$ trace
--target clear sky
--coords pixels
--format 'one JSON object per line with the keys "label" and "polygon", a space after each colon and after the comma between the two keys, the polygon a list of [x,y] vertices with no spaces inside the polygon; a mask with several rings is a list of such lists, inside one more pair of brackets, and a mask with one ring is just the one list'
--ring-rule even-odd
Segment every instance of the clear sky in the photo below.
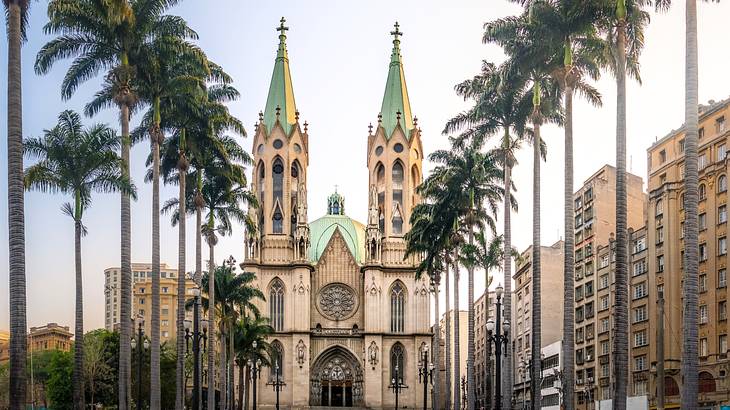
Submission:
{"label": "clear sky", "polygon": [[[310,126],[309,215],[311,220],[325,213],[327,195],[337,186],[346,199],[347,214],[363,222],[366,218],[367,198],[366,140],[368,123],[377,122],[390,57],[392,24],[397,20],[401,25],[403,58],[412,107],[422,129],[424,149],[428,153],[448,145],[441,131],[446,120],[468,106],[453,93],[454,84],[477,73],[483,59],[499,62],[504,58],[498,48],[481,44],[482,26],[485,21],[519,12],[518,6],[502,0],[428,0],[348,2],[329,0],[258,2],[234,0],[187,0],[170,12],[182,15],[199,34],[202,49],[232,75],[243,97],[231,105],[232,110],[245,124],[251,134],[259,111],[264,107],[277,44],[276,27],[281,16],[287,17],[289,53],[297,107]],[[666,14],[652,16],[642,60],[643,86],[630,81],[628,92],[628,152],[631,171],[646,179],[646,150],[655,139],[680,126],[683,120],[684,82],[684,2],[675,2],[676,7]],[[74,293],[73,224],[59,209],[68,198],[33,192],[26,195],[26,248],[28,287],[28,326],[37,326],[51,321],[73,326]],[[46,76],[36,76],[32,67],[37,51],[50,37],[43,34],[46,2],[32,2],[27,41],[23,49],[24,135],[37,136],[55,124],[58,112],[70,108],[80,111],[99,85],[99,79],[87,82],[69,102],[60,99],[60,82],[69,63],[60,63]],[[88,330],[103,326],[103,269],[119,265],[119,196],[99,195],[84,218],[89,231],[83,242],[85,326]],[[615,83],[608,73],[597,85],[604,98],[604,107],[595,108],[578,99],[575,104],[575,184],[580,184],[604,163],[615,163]],[[730,35],[730,3],[699,4],[700,101],[730,97],[728,39]],[[543,164],[542,243],[549,246],[562,236],[563,130],[548,126],[543,133],[548,145],[548,161]],[[139,199],[132,207],[132,261],[148,263],[151,253],[150,211],[151,185],[141,182],[149,144],[143,141],[132,149],[132,175],[139,189]],[[519,154],[520,163],[514,173],[520,210],[513,218],[513,244],[522,251],[531,243],[531,152]],[[6,198],[6,94],[7,40],[3,29],[0,35],[0,136],[0,197]],[[0,329],[8,328],[7,204],[3,198],[0,209]],[[177,266],[177,234],[164,217],[162,225],[162,262]],[[239,226],[231,237],[222,239],[215,254],[221,259],[230,255],[242,259],[242,230]],[[188,271],[194,266],[194,228],[192,220],[188,225]],[[109,110],[85,123],[106,122],[118,127],[116,114]],[[164,187],[161,192],[162,201],[177,195],[176,187]],[[483,274],[476,279],[477,296],[484,288]],[[240,141],[250,151],[251,138]]]}

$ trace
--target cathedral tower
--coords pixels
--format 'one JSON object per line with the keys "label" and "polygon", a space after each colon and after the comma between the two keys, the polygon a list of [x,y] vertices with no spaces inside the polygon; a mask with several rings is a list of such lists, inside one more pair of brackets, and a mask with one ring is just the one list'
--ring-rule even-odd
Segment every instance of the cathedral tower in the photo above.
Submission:
{"label": "cathedral tower", "polygon": [[279,28],[279,43],[265,109],[259,116],[253,143],[254,168],[252,178],[253,188],[259,203],[258,209],[251,211],[252,217],[256,222],[257,231],[249,233],[248,244],[249,258],[272,262],[283,262],[306,259],[309,246],[309,230],[307,224],[306,178],[308,163],[308,134],[306,121],[300,126],[299,113],[296,107],[286,45],[286,32],[285,19],[282,18]]}
{"label": "cathedral tower", "polygon": [[417,120],[412,114],[405,79],[400,47],[400,38],[402,34],[396,21],[393,36],[393,45],[385,90],[376,128],[370,127],[367,148],[367,164],[369,172],[369,212],[367,230],[367,259],[369,263],[387,263],[402,264],[405,245],[403,237],[410,227],[410,216],[413,208],[419,200],[416,190],[422,179],[422,162],[423,150]]}

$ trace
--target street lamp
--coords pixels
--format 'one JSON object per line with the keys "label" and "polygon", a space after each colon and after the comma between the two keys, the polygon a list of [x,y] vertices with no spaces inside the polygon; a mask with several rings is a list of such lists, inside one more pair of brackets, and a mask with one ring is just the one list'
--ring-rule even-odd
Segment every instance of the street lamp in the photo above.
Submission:
{"label": "street lamp", "polygon": [[274,369],[275,371],[275,379],[269,383],[273,388],[276,394],[276,409],[279,410],[280,392],[285,384],[283,380],[281,380],[281,376],[279,363],[279,359],[277,358]]}
{"label": "street lamp", "polygon": [[429,352],[428,345],[424,344],[422,351],[422,358],[419,364],[418,372],[419,378],[419,383],[423,383],[423,409],[426,410],[427,408],[427,387],[429,383],[433,384],[433,377],[434,365],[433,363],[429,364],[428,354]]}
{"label": "street lamp", "polygon": [[[201,342],[203,346],[201,350],[206,351],[208,324],[208,320],[201,321],[199,317],[200,295],[200,288],[196,287],[190,290],[194,298],[192,332],[191,331],[191,321],[188,319],[184,320],[185,335],[186,343],[186,350],[189,350],[189,345],[191,341],[193,345],[192,349],[193,353],[193,365],[194,369],[193,376],[193,385],[192,406],[193,410],[200,410],[200,388],[201,384],[200,375],[201,365],[200,360]],[[202,333],[200,329],[202,323]]]}
{"label": "street lamp", "polygon": [[399,367],[397,363],[394,368],[395,372],[394,377],[391,381],[391,386],[388,388],[392,389],[395,395],[395,410],[398,410],[399,406],[399,398],[400,392],[405,386],[402,381],[402,379],[399,374]]}
{"label": "street lamp", "polygon": [[[131,343],[132,349],[137,349],[138,353],[137,382],[137,408],[138,410],[143,408],[142,397],[142,379],[143,351],[149,349],[150,345],[148,340],[144,338],[144,318],[138,315],[137,325],[138,323],[138,331],[137,338],[132,338]],[[143,341],[140,344],[138,341]],[[139,348],[137,348],[138,344],[139,343]]]}
{"label": "street lamp", "polygon": [[[506,349],[509,341],[509,335],[510,323],[506,318],[502,324],[501,315],[501,300],[504,290],[500,284],[495,290],[496,298],[496,324],[491,318],[487,321],[488,343],[494,342],[495,346],[495,373],[496,377],[495,384],[495,410],[501,410],[502,406],[501,381],[501,364],[502,346]],[[500,328],[500,324],[503,329],[503,332]]]}
{"label": "street lamp", "polygon": [[261,361],[255,358],[256,350],[257,346],[257,342],[253,340],[252,345],[254,352],[252,353],[252,357],[248,361],[249,368],[251,369],[251,377],[253,388],[253,410],[257,410],[257,382],[260,378],[260,374]]}

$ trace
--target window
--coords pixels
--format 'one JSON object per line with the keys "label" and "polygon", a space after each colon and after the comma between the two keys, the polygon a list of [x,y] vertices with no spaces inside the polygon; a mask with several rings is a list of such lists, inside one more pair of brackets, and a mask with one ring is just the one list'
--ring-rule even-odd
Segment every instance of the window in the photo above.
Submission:
{"label": "window", "polygon": [[727,339],[727,335],[725,334],[721,334],[718,338],[718,353],[721,354],[726,354],[728,349]]}
{"label": "window", "polygon": [[581,328],[576,329],[575,334],[575,342],[578,343],[582,343],[584,340],[584,330],[581,326]]}
{"label": "window", "polygon": [[145,303],[145,299],[144,298],[140,298],[139,300],[139,304],[142,305],[146,304]]}
{"label": "window", "polygon": [[717,147],[717,161],[719,162],[724,161],[725,158],[727,153],[726,146],[725,144],[722,144]]}
{"label": "window", "polygon": [[588,188],[585,192],[584,197],[586,202],[590,201],[593,199],[592,192],[592,188]]}
{"label": "window", "polygon": [[585,296],[587,297],[592,296],[594,292],[593,289],[593,280],[586,282],[584,286],[585,286]]}
{"label": "window", "polygon": [[703,274],[699,275],[699,288],[700,292],[706,292],[707,290],[707,276],[706,274]]}
{"label": "window", "polygon": [[[601,355],[605,355],[610,354],[610,342],[607,340],[605,340],[600,342]],[[602,377],[608,377],[608,372],[602,372]]]}
{"label": "window", "polygon": [[706,243],[701,243],[699,246],[699,260],[702,261],[706,261],[708,257],[707,248],[707,247]]}
{"label": "window", "polygon": [[168,316],[169,314],[169,309],[165,308],[161,309],[161,315],[164,316]]}
{"label": "window", "polygon": [[642,236],[635,241],[634,246],[634,253],[637,253],[642,251],[647,248],[646,247],[646,237]]}
{"label": "window", "polygon": [[648,306],[644,305],[633,309],[633,321],[634,323],[638,323],[644,321],[648,319],[647,307]]}
{"label": "window", "polygon": [[393,213],[392,221],[393,233],[397,235],[402,234],[403,220],[402,212],[403,206],[403,184],[404,172],[402,164],[400,162],[396,161],[393,166],[392,171],[392,191]]}
{"label": "window", "polygon": [[679,154],[684,153],[685,149],[685,140],[683,137],[678,143],[678,152],[681,153]]}
{"label": "window", "polygon": [[608,332],[610,329],[610,320],[607,318],[602,318],[600,323],[601,327],[601,333]]}
{"label": "window", "polygon": [[708,309],[707,305],[704,304],[699,306],[699,322],[700,324],[704,324],[708,322]]}
{"label": "window", "polygon": [[647,334],[646,330],[641,330],[634,333],[634,347],[640,347],[644,346],[648,344],[647,338]]}
{"label": "window", "polygon": [[664,239],[664,231],[662,226],[660,226],[656,228],[656,244],[660,244],[663,243]]}
{"label": "window", "polygon": [[698,188],[698,192],[699,198],[700,201],[706,199],[706,187],[704,184],[700,184]]}
{"label": "window", "polygon": [[637,396],[642,396],[647,394],[648,390],[647,385],[647,381],[645,380],[642,380],[638,381],[634,381],[633,386],[634,384],[634,395]]}
{"label": "window", "polygon": [[726,128],[725,123],[725,119],[723,115],[715,120],[715,131],[718,133],[722,133],[724,132]]}
{"label": "window", "polygon": [[584,358],[583,349],[577,349],[576,351],[575,358],[576,364],[580,365],[584,363]]}
{"label": "window", "polygon": [[722,205],[718,207],[718,224],[726,223],[727,221],[727,205]]}
{"label": "window", "polygon": [[168,293],[168,287],[162,287],[162,293]]}
{"label": "window", "polygon": [[575,300],[578,301],[582,300],[583,298],[583,287],[581,286],[577,286],[575,289]]}
{"label": "window", "polygon": [[273,173],[273,200],[275,205],[273,217],[273,233],[278,234],[283,233],[283,214],[282,210],[283,204],[284,174],[284,168],[282,160],[277,157],[274,161],[272,169]]}
{"label": "window", "polygon": [[284,327],[284,283],[276,277],[272,282],[269,293],[269,316],[271,324],[275,331],[283,331]]}
{"label": "window", "polygon": [[723,288],[727,286],[727,281],[726,270],[727,269],[723,268],[718,270],[718,288]]}
{"label": "window", "polygon": [[727,190],[727,178],[725,175],[721,175],[718,179],[718,193],[726,192]]}
{"label": "window", "polygon": [[638,276],[647,272],[647,266],[646,259],[643,259],[633,264],[633,276]]}
{"label": "window", "polygon": [[146,288],[143,287],[139,288],[139,293],[145,294],[143,293],[145,293],[145,289]]}
{"label": "window", "polygon": [[609,304],[610,298],[609,300],[609,295],[604,295],[600,297],[599,306],[599,311],[607,310],[609,308]]}
{"label": "window", "polygon": [[727,239],[726,237],[722,237],[718,239],[718,255],[726,255],[727,253]]}
{"label": "window", "polygon": [[705,132],[704,127],[700,127],[698,131],[698,139],[702,139],[704,136]]}
{"label": "window", "polygon": [[718,320],[726,320],[727,318],[727,302],[725,301],[720,301],[718,304]]}
{"label": "window", "polygon": [[579,306],[581,307],[576,308],[575,313],[575,317],[576,323],[582,322],[584,320],[583,311],[583,306]]}
{"label": "window", "polygon": [[705,338],[701,338],[699,342],[699,356],[702,357],[707,357],[708,355],[708,346],[707,339]]}
{"label": "window", "polygon": [[661,164],[665,163],[667,158],[666,153],[666,152],[663,148],[659,153],[659,158],[660,164]]}
{"label": "window", "polygon": [[647,364],[646,355],[644,355],[640,356],[634,357],[634,371],[642,371],[647,369]]}
{"label": "window", "polygon": [[580,196],[575,199],[575,204],[574,206],[576,210],[580,209],[582,206],[582,198]]}
{"label": "window", "polygon": [[391,324],[390,328],[392,332],[404,332],[405,328],[404,324],[406,312],[405,311],[405,287],[400,281],[396,281],[391,290]]}
{"label": "window", "polygon": [[165,338],[169,338],[169,332],[167,331],[162,331],[161,334],[162,337]]}
{"label": "window", "polygon": [[599,290],[601,290],[607,288],[609,285],[609,275],[607,274],[603,274],[599,279]]}
{"label": "window", "polygon": [[604,268],[608,266],[610,262],[609,261],[609,256],[608,254],[601,256],[600,264],[600,268]]}
{"label": "window", "polygon": [[646,297],[648,293],[647,291],[647,287],[646,282],[642,282],[638,284],[633,286],[633,299],[635,300],[644,297]]}
{"label": "window", "polygon": [[404,360],[405,354],[403,345],[397,342],[393,346],[391,349],[390,360],[390,373],[391,385],[396,379],[396,374],[398,378],[397,382],[402,384],[402,380],[405,379],[405,371]]}
{"label": "window", "polygon": [[169,321],[167,320],[161,320],[161,326],[165,327],[169,326]]}
{"label": "window", "polygon": [[655,209],[655,216],[659,216],[663,214],[663,201],[660,199],[659,198],[656,202]]}
{"label": "window", "polygon": [[706,213],[702,213],[698,215],[698,223],[699,231],[702,231],[707,229],[707,222]]}
{"label": "window", "polygon": [[594,302],[590,302],[585,304],[585,318],[592,318],[594,315]]}
{"label": "window", "polygon": [[279,363],[279,380],[282,381],[284,380],[284,370],[285,366],[281,365],[284,363],[284,349],[282,344],[277,340],[276,340],[271,343],[271,362],[269,377],[270,382],[276,380],[276,371],[275,364]]}

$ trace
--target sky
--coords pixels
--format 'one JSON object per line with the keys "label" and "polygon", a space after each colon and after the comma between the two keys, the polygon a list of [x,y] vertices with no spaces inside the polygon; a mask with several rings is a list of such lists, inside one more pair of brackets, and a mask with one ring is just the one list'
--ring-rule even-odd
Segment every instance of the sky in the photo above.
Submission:
{"label": "sky", "polygon": [[[200,36],[198,43],[211,59],[221,65],[233,78],[242,98],[230,104],[232,112],[245,123],[250,136],[259,111],[264,107],[278,42],[276,28],[282,15],[287,18],[289,55],[297,107],[309,124],[310,152],[308,199],[310,220],[325,214],[327,196],[336,189],[345,196],[347,215],[361,221],[366,221],[368,185],[365,150],[368,124],[376,122],[383,94],[391,48],[393,23],[398,20],[403,34],[401,49],[413,114],[418,115],[425,153],[448,147],[447,137],[441,132],[446,121],[469,106],[452,91],[455,84],[478,73],[483,59],[498,63],[504,58],[499,48],[481,43],[484,22],[520,12],[516,5],[503,0],[422,0],[350,2],[327,0],[259,2],[234,0],[185,0],[168,13],[182,16]],[[653,15],[645,37],[645,50],[641,58],[642,84],[628,82],[628,170],[646,179],[646,149],[656,140],[682,124],[684,109],[684,2],[675,2],[675,7],[667,13]],[[36,192],[26,193],[26,266],[29,327],[54,322],[73,327],[74,297],[73,223],[59,208],[70,198]],[[45,1],[32,2],[27,41],[23,48],[23,109],[25,137],[41,136],[44,129],[53,127],[61,110],[80,110],[100,86],[101,76],[85,83],[70,100],[62,101],[59,86],[70,61],[59,62],[46,76],[35,75],[32,64],[39,49],[52,38],[41,30],[46,21]],[[89,233],[83,240],[84,320],[87,331],[104,325],[104,268],[119,266],[119,196],[98,194],[84,217]],[[574,104],[575,184],[579,185],[605,163],[615,164],[615,82],[608,73],[595,84],[603,96],[603,106],[598,109],[577,98]],[[727,50],[729,3],[709,4],[699,3],[700,103],[730,97],[729,55]],[[548,145],[547,162],[542,164],[542,245],[549,245],[563,237],[563,129],[546,126],[542,134]],[[138,188],[138,200],[132,204],[132,262],[148,262],[151,254],[151,185],[143,183],[144,163],[150,144],[142,141],[132,149],[132,177]],[[513,172],[520,212],[513,216],[513,244],[521,251],[531,244],[532,153],[527,149],[518,155],[519,164]],[[0,329],[8,329],[7,201],[0,204]],[[177,233],[164,215],[161,222],[161,260],[171,266],[177,266]],[[242,260],[243,249],[242,228],[238,226],[231,237],[221,238],[215,254],[222,260],[230,255]],[[7,156],[7,99],[0,100],[0,157],[5,165]],[[0,38],[0,94],[7,95],[7,38],[3,29]],[[108,111],[86,120],[84,124],[107,123],[118,128],[116,112]],[[188,271],[194,266],[194,223],[188,223]],[[7,166],[0,166],[0,197],[7,198]],[[475,276],[476,295],[483,293],[485,281],[483,272]],[[177,196],[177,187],[162,187],[161,200]],[[250,153],[251,137],[239,140]],[[495,271],[494,287],[503,274]],[[461,308],[466,309],[466,297],[461,297]],[[433,165],[427,161],[424,166],[426,173]],[[459,287],[466,294],[466,280]]]}

